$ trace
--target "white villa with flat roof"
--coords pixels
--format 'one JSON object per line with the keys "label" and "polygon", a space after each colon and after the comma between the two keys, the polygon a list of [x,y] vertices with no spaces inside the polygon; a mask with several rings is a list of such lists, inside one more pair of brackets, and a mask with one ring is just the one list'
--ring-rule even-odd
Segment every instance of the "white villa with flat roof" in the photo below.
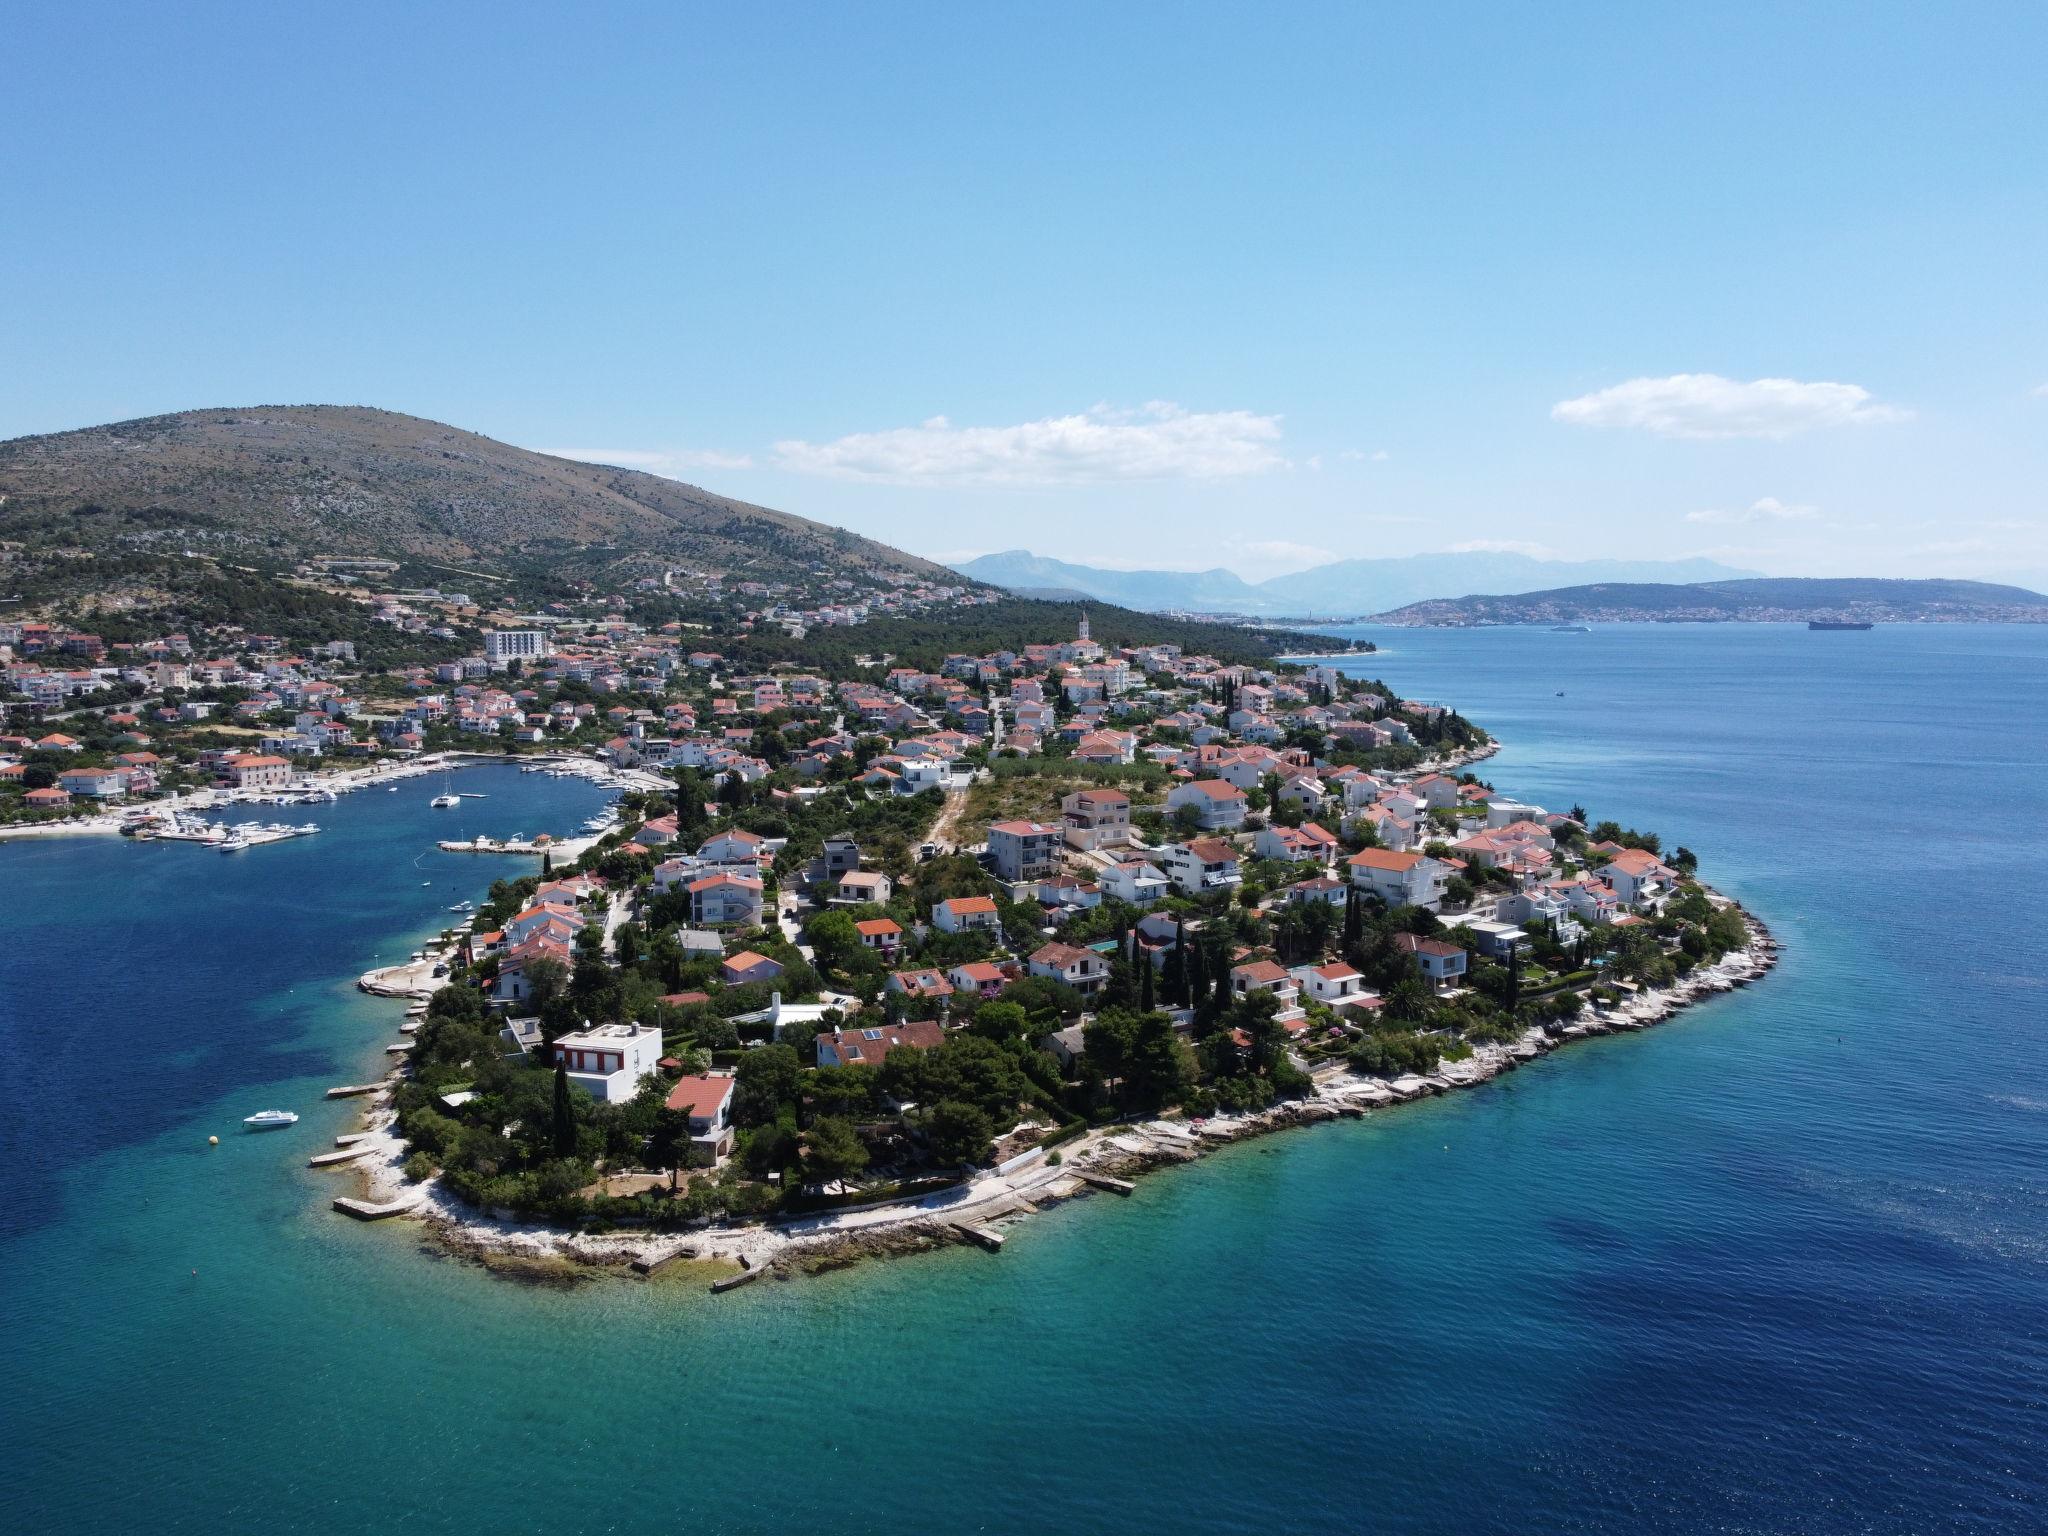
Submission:
{"label": "white villa with flat roof", "polygon": [[663,1049],[663,1033],[658,1027],[634,1024],[608,1024],[559,1036],[553,1047],[555,1062],[565,1069],[570,1082],[584,1088],[601,1101],[616,1103],[632,1099],[641,1081],[655,1072]]}

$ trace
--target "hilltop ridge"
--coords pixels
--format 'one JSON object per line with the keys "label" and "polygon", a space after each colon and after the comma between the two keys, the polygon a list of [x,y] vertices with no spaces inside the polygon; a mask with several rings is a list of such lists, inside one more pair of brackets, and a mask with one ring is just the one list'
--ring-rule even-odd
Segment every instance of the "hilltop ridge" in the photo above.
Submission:
{"label": "hilltop ridge", "polygon": [[0,442],[0,538],[34,547],[81,548],[102,553],[176,553],[188,548],[263,569],[319,554],[443,562],[505,576],[539,573],[618,577],[681,562],[712,573],[794,580],[833,571],[960,581],[946,567],[834,527],[637,470],[579,462],[529,450],[439,422],[363,406],[273,405],[194,410]]}

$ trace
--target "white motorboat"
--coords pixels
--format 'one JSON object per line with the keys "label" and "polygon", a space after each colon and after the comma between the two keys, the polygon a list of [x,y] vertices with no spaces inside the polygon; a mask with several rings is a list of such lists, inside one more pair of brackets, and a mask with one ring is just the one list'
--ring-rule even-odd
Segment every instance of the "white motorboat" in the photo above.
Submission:
{"label": "white motorboat", "polygon": [[450,808],[459,807],[461,802],[461,796],[456,794],[443,794],[433,798],[429,804],[434,808]]}
{"label": "white motorboat", "polygon": [[243,1124],[251,1130],[265,1130],[285,1128],[297,1124],[299,1117],[295,1112],[271,1109],[261,1111],[244,1119]]}

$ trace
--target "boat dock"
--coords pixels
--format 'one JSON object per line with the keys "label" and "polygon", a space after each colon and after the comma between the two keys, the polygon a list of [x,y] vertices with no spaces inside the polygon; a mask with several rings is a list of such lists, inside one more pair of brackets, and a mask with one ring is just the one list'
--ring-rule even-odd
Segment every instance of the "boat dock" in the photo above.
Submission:
{"label": "boat dock", "polygon": [[364,1221],[375,1221],[406,1213],[418,1206],[421,1196],[409,1195],[390,1201],[379,1203],[349,1197],[336,1197],[332,1203],[332,1209]]}
{"label": "boat dock", "polygon": [[1124,1196],[1130,1196],[1136,1187],[1131,1182],[1110,1176],[1076,1170],[1075,1176],[1088,1185]]}
{"label": "boat dock", "polygon": [[385,1088],[386,1084],[380,1081],[374,1083],[336,1086],[326,1090],[325,1097],[331,1099],[337,1099],[369,1095],[380,1092]]}
{"label": "boat dock", "polygon": [[1003,1234],[984,1224],[959,1221],[951,1224],[954,1231],[992,1253],[1001,1251],[1005,1239]]}
{"label": "boat dock", "polygon": [[368,1146],[353,1146],[345,1149],[311,1156],[308,1166],[314,1168],[322,1168],[340,1166],[354,1161],[368,1154],[373,1149]]}
{"label": "boat dock", "polygon": [[759,1279],[763,1271],[749,1268],[724,1277],[712,1282],[709,1289],[714,1294],[720,1294],[749,1284]]}
{"label": "boat dock", "polygon": [[697,1255],[696,1248],[684,1246],[658,1258],[642,1257],[632,1260],[629,1266],[633,1273],[646,1277],[651,1277],[670,1265],[679,1261],[694,1259]]}
{"label": "boat dock", "polygon": [[560,853],[566,856],[570,843],[543,835],[532,839],[518,839],[502,840],[481,836],[470,840],[440,840],[437,845],[443,852],[470,853],[540,855],[550,853]]}

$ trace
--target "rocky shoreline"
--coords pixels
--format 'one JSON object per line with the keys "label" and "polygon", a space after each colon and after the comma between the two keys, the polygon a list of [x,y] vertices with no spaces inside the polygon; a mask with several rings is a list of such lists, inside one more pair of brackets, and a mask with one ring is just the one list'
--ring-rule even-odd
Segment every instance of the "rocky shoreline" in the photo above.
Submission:
{"label": "rocky shoreline", "polygon": [[1642,991],[1610,1009],[1598,1009],[1550,1031],[1532,1027],[1514,1044],[1477,1046],[1465,1061],[1442,1064],[1434,1074],[1387,1079],[1362,1076],[1342,1067],[1315,1074],[1315,1094],[1249,1114],[1192,1122],[1178,1117],[1111,1123],[1047,1153],[1027,1153],[968,1183],[921,1199],[746,1226],[709,1226],[683,1233],[571,1232],[545,1223],[472,1210],[441,1189],[435,1179],[412,1185],[401,1172],[407,1149],[396,1133],[388,1090],[366,1103],[366,1125],[353,1145],[364,1150],[352,1163],[370,1210],[411,1218],[435,1253],[473,1261],[504,1277],[542,1284],[570,1284],[603,1276],[654,1275],[684,1265],[718,1275],[711,1289],[729,1289],[763,1275],[789,1279],[964,1243],[1000,1246],[1003,1226],[1067,1200],[1108,1190],[1123,1193],[1140,1176],[1196,1160],[1217,1148],[1294,1128],[1350,1118],[1476,1086],[1576,1041],[1650,1028],[1710,997],[1750,985],[1776,966],[1780,946],[1762,922],[1737,904],[1714,897],[1742,914],[1750,942],[1666,988]]}

